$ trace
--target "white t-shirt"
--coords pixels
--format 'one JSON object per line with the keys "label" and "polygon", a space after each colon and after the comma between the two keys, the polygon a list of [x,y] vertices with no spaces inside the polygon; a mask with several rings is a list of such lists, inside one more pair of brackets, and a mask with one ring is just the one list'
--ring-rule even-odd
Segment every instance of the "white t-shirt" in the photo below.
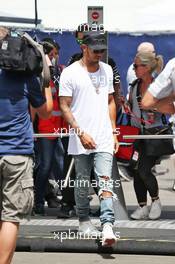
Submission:
{"label": "white t-shirt", "polygon": [[[60,77],[60,83],[59,96],[68,96],[72,97],[71,111],[80,128],[91,136],[94,140],[97,146],[95,150],[86,150],[82,145],[77,135],[73,133],[70,134],[69,140],[68,153],[74,155],[85,154],[89,154],[95,152],[107,152],[113,154],[113,142],[112,127],[109,115],[108,100],[108,95],[114,92],[113,85],[113,77],[112,68],[108,65],[102,62],[99,62],[100,68],[93,76],[77,61],[72,64],[64,69]],[[97,78],[96,83],[92,84],[92,78]],[[99,85],[99,80],[100,82],[100,88]]]}
{"label": "white t-shirt", "polygon": [[148,90],[155,98],[160,99],[167,97],[171,92],[175,91],[175,58],[173,58],[167,63],[164,69],[158,76],[153,83],[149,86]]}
{"label": "white t-shirt", "polygon": [[133,69],[133,64],[131,64],[128,69],[126,79],[128,87],[128,91],[129,93],[130,85],[133,81],[137,79],[134,68]]}
{"label": "white t-shirt", "polygon": [[131,87],[130,84],[132,84],[134,80],[135,80],[137,79],[134,68],[133,69],[133,64],[131,64],[128,69],[126,79],[128,88],[127,86],[127,94],[126,96],[127,100],[129,99],[130,87]]}

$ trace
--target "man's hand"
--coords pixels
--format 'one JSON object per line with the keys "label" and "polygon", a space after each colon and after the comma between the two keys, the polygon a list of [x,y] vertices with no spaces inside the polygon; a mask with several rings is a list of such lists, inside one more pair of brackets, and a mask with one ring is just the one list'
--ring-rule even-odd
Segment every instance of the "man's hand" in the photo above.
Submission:
{"label": "man's hand", "polygon": [[96,144],[92,137],[86,133],[84,131],[79,137],[82,144],[85,149],[94,149],[96,148]]}
{"label": "man's hand", "polygon": [[138,102],[138,105],[141,110],[143,110],[144,109],[141,102]]}
{"label": "man's hand", "polygon": [[129,102],[127,101],[126,100],[123,104],[123,106],[125,113],[130,113],[131,111],[131,107]]}

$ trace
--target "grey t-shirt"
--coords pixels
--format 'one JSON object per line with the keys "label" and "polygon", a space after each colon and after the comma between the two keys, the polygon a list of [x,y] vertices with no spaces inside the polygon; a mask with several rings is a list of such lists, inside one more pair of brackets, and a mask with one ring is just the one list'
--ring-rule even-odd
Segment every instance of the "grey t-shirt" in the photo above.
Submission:
{"label": "grey t-shirt", "polygon": [[[138,104],[137,97],[137,93],[138,81],[132,88],[131,86],[130,94],[131,92],[130,99],[131,97],[132,107],[132,112],[133,112],[135,116],[132,116],[131,119],[131,125],[134,126],[141,128],[143,128],[143,126],[141,123],[141,111]],[[147,110],[142,110],[142,117],[145,121],[145,128],[149,128],[159,126],[163,125],[162,124],[162,114],[158,112],[154,112]],[[150,117],[153,122],[154,123],[146,123],[149,122],[150,119]]]}

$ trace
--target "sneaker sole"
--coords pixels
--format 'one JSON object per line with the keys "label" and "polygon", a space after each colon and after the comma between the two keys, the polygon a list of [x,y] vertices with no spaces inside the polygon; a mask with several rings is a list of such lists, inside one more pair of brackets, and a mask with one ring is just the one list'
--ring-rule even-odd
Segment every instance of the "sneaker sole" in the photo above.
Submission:
{"label": "sneaker sole", "polygon": [[147,217],[151,220],[156,220],[160,218],[161,214],[159,216],[155,217],[149,217],[151,216]]}
{"label": "sneaker sole", "polygon": [[109,239],[104,239],[106,240],[102,242],[102,246],[105,247],[110,247],[116,243],[116,239],[112,238],[107,238]]}
{"label": "sneaker sole", "polygon": [[149,217],[147,216],[140,218],[135,218],[131,216],[129,217],[133,220],[148,220]]}

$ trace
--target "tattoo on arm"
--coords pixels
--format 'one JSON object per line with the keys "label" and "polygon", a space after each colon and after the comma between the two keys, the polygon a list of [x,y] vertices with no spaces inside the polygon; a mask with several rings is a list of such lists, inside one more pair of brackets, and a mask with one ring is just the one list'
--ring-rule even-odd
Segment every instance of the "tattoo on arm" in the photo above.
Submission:
{"label": "tattoo on arm", "polygon": [[74,128],[78,127],[78,125],[72,113],[70,108],[71,102],[72,99],[68,97],[60,97],[60,108],[62,112],[64,118],[70,126]]}

